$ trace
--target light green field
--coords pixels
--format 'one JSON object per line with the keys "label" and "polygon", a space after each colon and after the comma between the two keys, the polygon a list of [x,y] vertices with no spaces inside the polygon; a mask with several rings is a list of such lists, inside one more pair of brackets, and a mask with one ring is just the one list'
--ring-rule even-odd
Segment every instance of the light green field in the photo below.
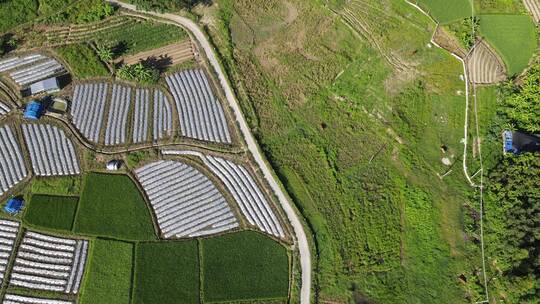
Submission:
{"label": "light green field", "polygon": [[438,23],[444,24],[459,20],[470,17],[472,14],[472,9],[470,0],[417,0],[417,4],[432,16],[433,16]]}
{"label": "light green field", "polygon": [[89,261],[86,267],[84,282],[80,298],[80,303],[84,304],[105,303],[111,303],[126,304],[130,303],[131,286],[132,282],[133,244],[124,242],[98,239],[92,242],[89,254]]}
{"label": "light green field", "polygon": [[162,304],[191,303],[199,303],[199,257],[197,245],[197,241],[193,240],[191,241],[175,242],[163,242],[141,243],[136,246],[136,274],[134,284],[134,303],[158,303]]}
{"label": "light green field", "polygon": [[286,249],[278,243],[267,237],[255,232],[241,232],[219,237],[202,240],[202,265],[204,281],[203,292],[205,302],[215,302],[239,300],[252,300],[270,298],[277,298],[286,299],[288,294],[289,269]]}
{"label": "light green field", "polygon": [[537,43],[534,24],[530,16],[526,15],[480,15],[480,33],[499,54],[507,67],[509,75],[513,75],[518,74],[526,68],[536,49]]}
{"label": "light green field", "polygon": [[72,69],[73,73],[77,78],[82,79],[93,77],[106,77],[110,74],[103,62],[101,62],[95,51],[86,44],[72,44],[57,49],[57,51],[62,58],[67,62]]}
{"label": "light green field", "polygon": [[157,239],[153,226],[150,212],[139,190],[130,178],[125,175],[120,175],[93,173],[87,173],[84,179],[83,191],[80,200],[74,230],[77,233],[100,236],[106,236],[114,238],[130,240],[152,240]]}
{"label": "light green field", "polygon": [[53,196],[45,195],[32,195],[29,205],[24,215],[24,221],[28,224],[41,227],[67,231],[71,231],[78,203],[78,198],[76,197]]}

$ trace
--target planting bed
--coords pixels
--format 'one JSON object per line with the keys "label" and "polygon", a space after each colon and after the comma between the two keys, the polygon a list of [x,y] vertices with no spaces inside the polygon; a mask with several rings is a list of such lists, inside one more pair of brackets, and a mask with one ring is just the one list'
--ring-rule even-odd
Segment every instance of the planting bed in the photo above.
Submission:
{"label": "planting bed", "polygon": [[24,215],[24,222],[30,225],[58,230],[71,231],[78,204],[78,198],[76,197],[41,195],[34,194],[31,198],[29,205]]}
{"label": "planting bed", "polygon": [[25,178],[28,174],[20,147],[10,126],[5,125],[0,127],[0,197],[7,191]]}

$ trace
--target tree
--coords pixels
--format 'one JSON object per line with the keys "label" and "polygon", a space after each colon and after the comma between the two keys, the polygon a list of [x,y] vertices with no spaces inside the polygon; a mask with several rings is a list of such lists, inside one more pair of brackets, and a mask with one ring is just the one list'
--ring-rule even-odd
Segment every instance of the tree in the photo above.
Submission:
{"label": "tree", "polygon": [[131,81],[135,81],[149,84],[157,82],[159,79],[159,71],[156,69],[145,65],[139,62],[139,63],[132,65],[125,65],[121,67],[117,70],[117,76],[120,78]]}
{"label": "tree", "polygon": [[540,132],[540,110],[540,64],[537,64],[528,71],[527,75],[524,79],[522,85],[509,93],[504,99],[501,112],[508,119],[511,124],[515,125],[518,129],[530,132]]}
{"label": "tree", "polygon": [[110,62],[113,60],[114,56],[114,54],[111,47],[101,44],[99,44],[95,47],[97,48],[97,53],[100,59],[105,62]]}

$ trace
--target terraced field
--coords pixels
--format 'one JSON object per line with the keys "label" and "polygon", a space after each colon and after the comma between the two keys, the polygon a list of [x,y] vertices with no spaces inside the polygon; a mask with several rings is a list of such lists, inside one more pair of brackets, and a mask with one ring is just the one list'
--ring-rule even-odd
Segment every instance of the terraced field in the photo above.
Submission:
{"label": "terraced field", "polygon": [[29,54],[19,56],[11,57],[0,61],[0,72],[4,72],[8,73],[8,77],[20,86],[24,87],[41,80],[66,73],[65,68],[56,59],[40,54]]}
{"label": "terraced field", "polygon": [[466,58],[466,63],[470,81],[479,84],[492,84],[500,82],[506,79],[506,70],[503,62],[493,50],[489,46],[485,41],[482,40],[476,43],[476,44]]}
{"label": "terraced field", "polygon": [[538,24],[540,21],[540,1],[536,0],[523,0],[523,2],[526,8],[533,17],[534,21]]}

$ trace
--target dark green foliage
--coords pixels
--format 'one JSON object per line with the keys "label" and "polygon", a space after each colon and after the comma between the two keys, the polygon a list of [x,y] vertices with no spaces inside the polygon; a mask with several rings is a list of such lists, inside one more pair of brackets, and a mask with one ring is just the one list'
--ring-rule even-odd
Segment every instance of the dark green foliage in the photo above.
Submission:
{"label": "dark green foliage", "polygon": [[479,19],[475,17],[471,18],[467,18],[462,20],[458,22],[451,23],[448,27],[454,34],[458,39],[463,47],[466,49],[470,49],[474,44],[476,40],[476,35],[473,36],[473,26],[474,28],[474,33],[477,33],[478,28],[479,24]]}
{"label": "dark green foliage", "polygon": [[48,228],[60,230],[71,231],[77,207],[78,201],[77,197],[54,196],[42,195],[32,195],[31,199],[24,216],[24,221],[28,224]]}
{"label": "dark green foliage", "polygon": [[471,0],[454,0],[450,1],[446,0],[418,0],[416,1],[412,1],[418,4],[434,18],[438,22],[443,24],[469,17],[471,16],[472,12]]}
{"label": "dark green foliage", "polygon": [[502,113],[508,120],[512,124],[519,129],[534,133],[540,131],[540,64],[535,64],[528,72],[522,83],[518,88],[511,83],[508,83],[501,85],[501,90],[506,96],[503,98]]}
{"label": "dark green foliage", "polygon": [[132,65],[125,65],[121,67],[117,70],[117,76],[121,78],[129,81],[133,81],[145,84],[151,84],[156,83],[159,79],[159,75],[160,75],[159,71],[155,68],[147,66],[140,62]]}
{"label": "dark green foliage", "polygon": [[57,49],[60,56],[68,63],[72,70],[75,77],[82,79],[94,77],[108,76],[109,72],[94,50],[86,44],[72,44]]}
{"label": "dark green foliage", "polygon": [[28,22],[32,20],[38,16],[38,9],[39,5],[38,0],[5,0],[0,2],[0,33],[7,31],[21,24]]}
{"label": "dark green foliage", "polygon": [[487,242],[489,255],[493,261],[493,275],[500,278],[493,280],[495,287],[506,294],[508,303],[536,303],[540,296],[540,177],[540,154],[527,153],[522,155],[505,157],[497,167],[493,169],[489,176],[490,183],[487,189],[486,200]]}
{"label": "dark green foliage", "polygon": [[186,32],[176,26],[167,24],[157,23],[146,21],[129,24],[129,26],[116,28],[110,30],[97,33],[92,39],[96,41],[98,45],[107,45],[112,46],[112,50],[115,56],[119,56],[127,54],[132,54],[164,46],[171,43],[179,41],[187,36]]}
{"label": "dark green foliage", "polygon": [[158,303],[162,304],[191,303],[199,303],[199,271],[198,250],[196,241],[184,241],[178,242],[138,243],[136,253],[136,274],[134,286],[134,303]]}
{"label": "dark green foliage", "polygon": [[106,1],[102,0],[87,0],[78,2],[76,5],[70,7],[64,12],[56,17],[58,21],[66,21],[70,23],[86,23],[98,21],[103,19],[114,14],[115,8],[110,4]]}
{"label": "dark green foliage", "polygon": [[106,236],[122,239],[133,240],[152,240],[156,238],[150,213],[142,196],[139,190],[130,178],[125,175],[116,175],[108,174],[90,173],[85,176],[84,185],[74,229],[75,232],[83,234]]}
{"label": "dark green foliage", "polygon": [[144,162],[154,158],[157,157],[157,152],[154,150],[142,150],[140,151],[133,151],[128,153],[126,159],[127,164],[129,168],[133,169],[139,166]]}
{"label": "dark green foliage", "polygon": [[197,2],[197,1],[192,0],[136,0],[129,0],[129,2],[136,5],[140,9],[148,11],[169,12],[173,12],[178,11],[182,9],[186,9],[190,8],[192,3]]}
{"label": "dark green foliage", "polygon": [[89,253],[89,261],[86,268],[84,283],[81,289],[80,303],[84,304],[105,303],[114,303],[125,304],[130,303],[130,299],[133,262],[133,244],[124,242],[96,239],[92,244]]}
{"label": "dark green foliage", "polygon": [[202,240],[202,258],[204,277],[204,302],[273,298],[286,298],[288,294],[289,268],[288,256],[285,248],[278,243],[267,237],[255,232],[242,232],[219,237]]}

